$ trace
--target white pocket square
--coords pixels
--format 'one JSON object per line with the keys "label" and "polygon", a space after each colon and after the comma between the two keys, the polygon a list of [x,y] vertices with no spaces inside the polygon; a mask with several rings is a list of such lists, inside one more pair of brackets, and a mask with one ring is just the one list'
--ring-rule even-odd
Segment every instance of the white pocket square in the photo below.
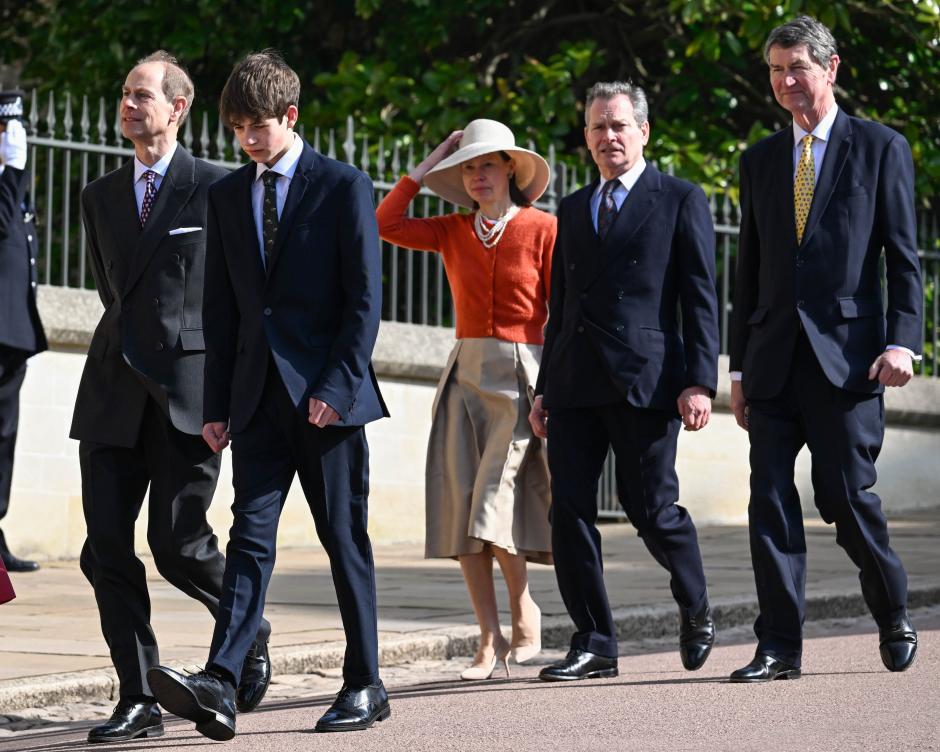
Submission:
{"label": "white pocket square", "polygon": [[169,231],[169,235],[171,236],[189,233],[201,231],[204,228],[200,227],[180,227]]}

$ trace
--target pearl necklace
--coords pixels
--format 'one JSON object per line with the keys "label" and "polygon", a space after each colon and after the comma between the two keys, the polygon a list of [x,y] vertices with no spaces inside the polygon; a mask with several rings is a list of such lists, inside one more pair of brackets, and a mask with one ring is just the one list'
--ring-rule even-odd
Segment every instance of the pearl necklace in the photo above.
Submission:
{"label": "pearl necklace", "polygon": [[484,217],[481,210],[477,210],[474,217],[474,227],[476,234],[484,248],[490,249],[497,245],[510,220],[520,211],[518,205],[513,205],[501,216],[494,221]]}

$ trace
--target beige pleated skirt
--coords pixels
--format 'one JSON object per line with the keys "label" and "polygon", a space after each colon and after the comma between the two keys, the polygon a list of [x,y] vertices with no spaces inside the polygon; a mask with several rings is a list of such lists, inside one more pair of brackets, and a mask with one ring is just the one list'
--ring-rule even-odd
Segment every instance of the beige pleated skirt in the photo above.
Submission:
{"label": "beige pleated skirt", "polygon": [[542,347],[490,338],[458,339],[449,357],[435,397],[426,466],[426,558],[452,557],[481,552],[489,543],[538,563],[551,564],[551,532],[548,515],[551,498],[547,461],[543,442],[532,434],[528,419]]}

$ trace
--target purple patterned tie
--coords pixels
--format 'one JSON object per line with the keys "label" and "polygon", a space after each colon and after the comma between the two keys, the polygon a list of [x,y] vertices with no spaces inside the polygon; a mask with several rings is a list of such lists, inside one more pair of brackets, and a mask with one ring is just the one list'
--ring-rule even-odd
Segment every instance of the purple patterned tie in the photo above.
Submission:
{"label": "purple patterned tie", "polygon": [[153,170],[148,170],[143,174],[147,181],[141,207],[140,216],[141,228],[145,226],[153,206],[156,194],[155,182],[156,174]]}
{"label": "purple patterned tie", "polygon": [[606,183],[602,191],[598,212],[597,225],[597,230],[599,238],[603,241],[605,238],[617,215],[618,210],[615,202],[612,196],[613,191],[619,182],[617,179],[612,179]]}

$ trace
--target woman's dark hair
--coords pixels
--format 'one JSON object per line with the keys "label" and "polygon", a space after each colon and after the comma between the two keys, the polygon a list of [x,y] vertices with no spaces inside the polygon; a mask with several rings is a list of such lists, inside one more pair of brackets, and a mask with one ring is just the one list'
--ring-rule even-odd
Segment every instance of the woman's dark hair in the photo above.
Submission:
{"label": "woman's dark hair", "polygon": [[[517,185],[515,175],[509,178],[509,195],[514,204],[522,208],[530,207],[532,203],[526,195],[521,190]],[[506,151],[498,151],[499,156],[506,162],[509,162],[512,158]],[[479,205],[475,200],[473,203],[473,210],[479,209]]]}

